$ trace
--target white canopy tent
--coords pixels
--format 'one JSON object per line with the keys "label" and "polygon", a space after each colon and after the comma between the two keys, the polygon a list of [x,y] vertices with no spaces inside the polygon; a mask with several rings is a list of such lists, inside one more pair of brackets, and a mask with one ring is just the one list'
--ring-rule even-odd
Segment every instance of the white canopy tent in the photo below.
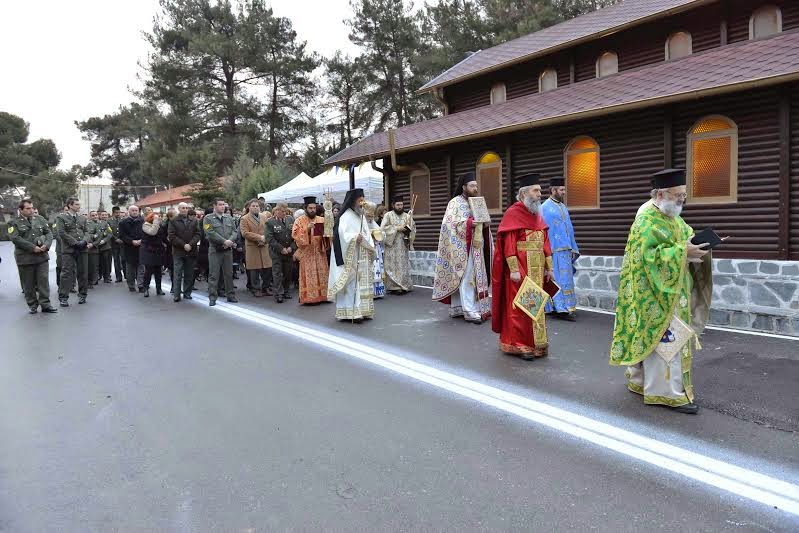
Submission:
{"label": "white canopy tent", "polygon": [[271,191],[257,195],[269,202],[285,201],[291,203],[289,199],[291,195],[289,191],[311,181],[313,179],[304,172],[302,172],[291,180]]}
{"label": "white canopy tent", "polygon": [[[343,201],[346,193],[349,189],[349,170],[337,167],[333,167],[309,180],[298,181],[299,176],[293,180],[274,190],[258,195],[269,202],[284,201],[288,203],[301,204],[305,196],[316,196],[321,201],[324,192],[331,191],[334,199],[339,202]],[[383,177],[381,173],[372,169],[370,163],[366,162],[355,168],[355,187],[363,189],[367,200],[378,204],[383,202]]]}

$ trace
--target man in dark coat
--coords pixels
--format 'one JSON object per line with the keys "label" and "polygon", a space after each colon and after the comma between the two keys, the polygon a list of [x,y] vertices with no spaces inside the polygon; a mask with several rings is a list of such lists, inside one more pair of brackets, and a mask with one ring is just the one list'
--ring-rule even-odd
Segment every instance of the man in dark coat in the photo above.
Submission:
{"label": "man in dark coat", "polygon": [[[125,272],[128,287],[130,292],[136,292],[137,289],[136,284],[137,274],[140,262],[139,256],[142,239],[144,235],[142,227],[143,223],[138,206],[133,205],[128,208],[128,217],[119,223],[119,228],[120,238],[123,242],[126,267]],[[139,287],[139,291],[143,293],[143,288]]]}
{"label": "man in dark coat", "polygon": [[193,211],[189,217],[189,205],[182,202],[178,206],[178,215],[169,221],[168,232],[168,240],[172,248],[173,266],[173,300],[177,302],[181,301],[181,297],[192,300],[191,294],[193,286],[194,269],[200,238],[200,226]]}

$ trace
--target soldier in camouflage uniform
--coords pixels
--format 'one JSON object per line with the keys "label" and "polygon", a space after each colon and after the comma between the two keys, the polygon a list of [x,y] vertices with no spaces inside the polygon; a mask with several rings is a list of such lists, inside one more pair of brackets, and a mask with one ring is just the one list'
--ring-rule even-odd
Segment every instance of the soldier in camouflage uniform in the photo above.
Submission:
{"label": "soldier in camouflage uniform", "polygon": [[19,205],[19,216],[12,218],[7,229],[9,236],[15,247],[15,258],[18,268],[27,305],[31,314],[37,313],[40,305],[43,313],[54,313],[58,311],[51,306],[49,295],[49,252],[53,239],[52,229],[48,223],[43,217],[33,214],[33,203],[28,199],[23,199]]}
{"label": "soldier in camouflage uniform", "polygon": [[100,257],[99,252],[100,242],[104,236],[99,231],[99,216],[97,211],[90,211],[89,216],[86,222],[86,241],[92,245],[88,247],[88,276],[89,288],[92,289],[99,283],[99,271]]}
{"label": "soldier in camouflage uniform", "polygon": [[69,210],[56,216],[57,231],[62,243],[62,262],[61,283],[59,287],[59,302],[62,307],[69,307],[68,297],[77,276],[79,304],[86,303],[88,284],[88,248],[91,244],[87,242],[86,227],[86,218],[78,215],[80,208],[80,202],[75,198],[68,198],[66,204]]}
{"label": "soldier in camouflage uniform", "polygon": [[225,201],[217,198],[214,202],[214,211],[203,218],[203,228],[209,244],[209,264],[208,283],[209,305],[214,306],[217,300],[220,269],[222,270],[227,298],[228,302],[237,303],[233,281],[233,250],[236,246],[237,232],[235,222],[230,215],[224,214],[225,208]]}
{"label": "soldier in camouflage uniform", "polygon": [[288,214],[288,206],[284,203],[278,203],[272,213],[274,215],[266,222],[265,231],[265,237],[272,261],[273,291],[275,301],[279,303],[292,298],[289,288],[292,279],[293,263],[293,254],[297,251],[297,246],[292,236],[292,230],[295,218]]}

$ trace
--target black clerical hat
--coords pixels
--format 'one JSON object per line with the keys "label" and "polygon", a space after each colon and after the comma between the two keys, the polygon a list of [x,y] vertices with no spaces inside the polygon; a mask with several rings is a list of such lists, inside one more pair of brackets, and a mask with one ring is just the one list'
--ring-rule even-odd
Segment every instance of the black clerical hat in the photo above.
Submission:
{"label": "black clerical hat", "polygon": [[679,186],[686,185],[686,173],[685,169],[666,169],[657,173],[652,176],[652,186],[656,189],[666,189]]}
{"label": "black clerical hat", "polygon": [[550,187],[557,187],[564,186],[565,184],[565,179],[561,176],[554,176],[556,177],[551,177],[549,180]]}
{"label": "black clerical hat", "polygon": [[459,177],[457,184],[454,191],[454,196],[458,196],[464,193],[463,187],[471,182],[478,181],[474,172],[467,172]]}
{"label": "black clerical hat", "polygon": [[392,205],[398,202],[403,202],[404,204],[404,197],[401,195],[394,195],[392,198]]}
{"label": "black clerical hat", "polygon": [[306,206],[310,204],[316,204],[317,200],[315,196],[305,196],[304,199],[303,205]]}
{"label": "black clerical hat", "polygon": [[519,187],[520,188],[527,187],[539,184],[541,177],[540,173],[531,173],[518,177],[516,181]]}

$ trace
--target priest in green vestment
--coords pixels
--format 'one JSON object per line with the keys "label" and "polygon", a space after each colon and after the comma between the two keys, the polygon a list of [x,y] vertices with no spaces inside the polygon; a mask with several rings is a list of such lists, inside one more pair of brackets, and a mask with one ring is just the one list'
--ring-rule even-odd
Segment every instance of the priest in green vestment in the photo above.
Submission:
{"label": "priest in green vestment", "polygon": [[653,175],[652,204],[645,207],[635,220],[630,230],[621,271],[614,329],[609,364],[627,366],[628,389],[643,396],[645,404],[664,405],[683,413],[695,414],[698,410],[695,404],[691,378],[692,342],[687,342],[678,350],[669,349],[668,343],[684,342],[686,330],[680,323],[691,327],[694,344],[698,345],[698,337],[704,329],[708,316],[712,292],[711,257],[705,245],[695,245],[690,242],[695,232],[680,217],[686,198],[686,184],[685,171],[681,169],[668,169]]}

